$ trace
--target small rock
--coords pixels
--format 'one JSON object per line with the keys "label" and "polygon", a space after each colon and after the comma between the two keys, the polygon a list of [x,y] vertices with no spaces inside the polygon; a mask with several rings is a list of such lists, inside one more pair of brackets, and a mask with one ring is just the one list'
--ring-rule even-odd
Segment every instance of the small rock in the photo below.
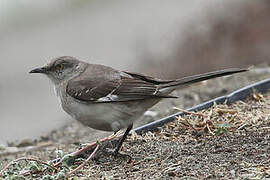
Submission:
{"label": "small rock", "polygon": [[0,144],[0,151],[2,151],[6,150],[6,146],[2,144]]}
{"label": "small rock", "polygon": [[22,147],[33,146],[35,144],[33,140],[31,139],[24,139],[22,140],[15,145],[17,147]]}
{"label": "small rock", "polygon": [[18,152],[18,148],[16,147],[6,147],[5,150],[6,152],[13,153]]}
{"label": "small rock", "polygon": [[144,114],[144,116],[156,117],[158,114],[158,112],[154,111],[146,111]]}
{"label": "small rock", "polygon": [[175,177],[176,175],[176,173],[174,172],[168,172],[168,176]]}

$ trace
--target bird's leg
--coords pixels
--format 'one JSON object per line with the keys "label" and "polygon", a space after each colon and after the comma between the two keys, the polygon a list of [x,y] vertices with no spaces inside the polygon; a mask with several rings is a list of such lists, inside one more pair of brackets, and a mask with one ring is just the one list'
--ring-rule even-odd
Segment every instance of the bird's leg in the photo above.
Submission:
{"label": "bird's leg", "polygon": [[133,124],[132,124],[130,125],[129,125],[124,134],[118,142],[118,144],[114,152],[115,157],[118,153],[124,141],[129,133],[133,127]]}

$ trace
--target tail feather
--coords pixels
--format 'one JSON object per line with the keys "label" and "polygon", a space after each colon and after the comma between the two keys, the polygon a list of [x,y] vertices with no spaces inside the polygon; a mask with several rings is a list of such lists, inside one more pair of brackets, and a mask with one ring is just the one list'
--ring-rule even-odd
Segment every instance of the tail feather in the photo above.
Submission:
{"label": "tail feather", "polygon": [[200,74],[186,77],[179,79],[177,79],[173,82],[172,82],[165,84],[159,86],[163,89],[164,88],[178,86],[184,85],[191,84],[206,80],[215,78],[229,75],[242,72],[248,71],[250,69],[233,68],[229,68],[231,69],[226,69],[217,71]]}

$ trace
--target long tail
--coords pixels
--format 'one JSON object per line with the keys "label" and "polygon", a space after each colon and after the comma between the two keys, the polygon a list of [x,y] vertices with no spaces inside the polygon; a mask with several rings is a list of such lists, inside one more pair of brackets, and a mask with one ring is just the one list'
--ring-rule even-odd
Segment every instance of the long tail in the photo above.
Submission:
{"label": "long tail", "polygon": [[237,73],[248,71],[249,69],[234,68],[230,68],[230,69],[219,70],[217,71],[200,74],[186,77],[179,79],[176,80],[172,82],[165,84],[161,85],[161,88],[164,88],[178,86],[191,84],[202,81],[214,78],[220,77]]}

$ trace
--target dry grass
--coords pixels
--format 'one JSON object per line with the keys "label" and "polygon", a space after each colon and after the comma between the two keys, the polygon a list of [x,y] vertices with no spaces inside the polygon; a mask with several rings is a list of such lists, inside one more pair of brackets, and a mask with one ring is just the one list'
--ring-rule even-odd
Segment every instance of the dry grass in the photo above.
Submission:
{"label": "dry grass", "polygon": [[[194,113],[189,113],[181,117],[177,117],[175,121],[167,124],[156,132],[149,132],[143,135],[133,133],[124,144],[122,151],[130,156],[112,157],[105,149],[99,153],[95,160],[89,162],[80,170],[76,174],[75,179],[138,179],[161,178],[168,179],[176,177],[181,177],[199,179],[229,179],[240,178],[255,179],[270,178],[270,123],[269,119],[270,111],[270,92],[264,96],[258,93],[254,93],[252,97],[245,102],[239,101],[231,105],[215,105],[209,109]],[[15,164],[5,172],[6,177],[16,177],[12,172],[22,173],[26,169],[35,170],[39,170],[38,174],[27,176],[27,178],[37,178],[41,177],[49,179],[59,179],[65,177],[65,173],[75,168],[87,158],[76,159],[72,164],[65,163],[60,167],[58,172],[52,171],[51,168],[45,167],[37,162],[24,161],[24,165]]]}

